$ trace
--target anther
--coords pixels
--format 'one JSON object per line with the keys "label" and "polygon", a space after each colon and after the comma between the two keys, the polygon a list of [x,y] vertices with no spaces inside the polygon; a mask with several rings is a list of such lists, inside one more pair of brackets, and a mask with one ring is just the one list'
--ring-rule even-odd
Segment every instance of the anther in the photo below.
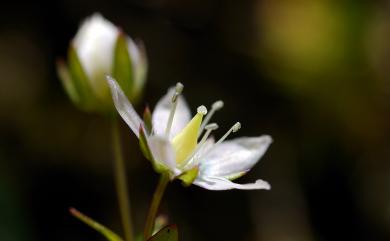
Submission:
{"label": "anther", "polygon": [[176,91],[176,93],[181,94],[182,90],[183,92],[184,85],[182,83],[178,82],[176,85],[175,89]]}
{"label": "anther", "polygon": [[218,129],[219,125],[218,127],[218,124],[214,123],[212,123],[205,126],[206,131],[207,130],[214,130]]}
{"label": "anther", "polygon": [[233,133],[238,131],[241,127],[241,123],[239,122],[238,122],[234,124],[232,128],[232,131]]}
{"label": "anther", "polygon": [[172,98],[172,103],[175,103],[177,100],[178,96],[182,93],[184,86],[184,85],[179,82],[178,82],[175,87],[175,92]]}
{"label": "anther", "polygon": [[212,109],[218,110],[222,108],[224,106],[224,102],[221,100],[219,100],[215,102],[212,104]]}

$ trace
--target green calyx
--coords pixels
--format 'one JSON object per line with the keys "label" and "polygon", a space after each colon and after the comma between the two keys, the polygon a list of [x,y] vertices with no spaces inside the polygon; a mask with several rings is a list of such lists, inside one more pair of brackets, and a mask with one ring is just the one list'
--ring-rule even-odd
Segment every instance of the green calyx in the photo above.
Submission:
{"label": "green calyx", "polygon": [[[112,74],[116,79],[126,95],[133,104],[137,102],[142,90],[136,83],[144,83],[144,79],[141,80],[137,79],[136,71],[135,67],[143,68],[137,72],[143,71],[146,67],[142,65],[146,63],[144,57],[143,49],[139,50],[141,57],[140,64],[133,63],[129,50],[128,41],[131,41],[123,34],[119,34],[114,47],[113,61],[111,73],[96,73],[89,77],[84,69],[74,45],[70,45],[68,52],[68,58],[67,62],[60,60],[57,61],[57,73],[68,96],[75,105],[80,109],[87,112],[94,112],[111,115],[115,112],[112,99],[108,85],[105,79],[105,74]],[[142,78],[146,77],[143,74]]]}

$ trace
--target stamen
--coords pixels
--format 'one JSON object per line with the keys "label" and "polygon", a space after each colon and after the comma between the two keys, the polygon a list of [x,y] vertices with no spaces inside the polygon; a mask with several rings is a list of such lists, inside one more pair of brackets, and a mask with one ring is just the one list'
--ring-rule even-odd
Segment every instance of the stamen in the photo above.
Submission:
{"label": "stamen", "polygon": [[172,104],[169,117],[168,120],[165,133],[167,137],[169,137],[170,131],[172,126],[173,120],[177,105],[178,101],[177,101],[179,96],[182,92],[184,87],[179,81],[176,85],[174,94],[172,97],[172,101],[171,99]]}
{"label": "stamen", "polygon": [[198,144],[197,146],[190,156],[189,155],[188,161],[185,165],[185,168],[183,169],[187,169],[190,165],[192,167],[195,160],[193,158],[197,153],[203,146],[207,139],[211,133],[213,131],[217,129],[218,129],[219,126],[215,123],[212,123],[206,126],[205,125],[206,132],[203,136],[201,140]]}
{"label": "stamen", "polygon": [[240,122],[236,122],[220,139],[210,148],[207,152],[203,153],[202,157],[198,158],[200,159],[207,154],[213,149],[226,139],[229,135],[233,132],[233,133],[238,131],[241,127],[241,123]]}
{"label": "stamen", "polygon": [[224,136],[223,136],[216,142],[214,146],[215,146],[221,143],[222,142],[233,132],[233,133],[238,131],[241,127],[241,123],[239,122],[236,123],[226,132]]}
{"label": "stamen", "polygon": [[221,100],[219,100],[213,103],[210,111],[208,115],[207,115],[202,123],[198,136],[199,138],[202,133],[205,127],[208,123],[215,112],[216,111],[220,109],[224,106],[224,102]]}

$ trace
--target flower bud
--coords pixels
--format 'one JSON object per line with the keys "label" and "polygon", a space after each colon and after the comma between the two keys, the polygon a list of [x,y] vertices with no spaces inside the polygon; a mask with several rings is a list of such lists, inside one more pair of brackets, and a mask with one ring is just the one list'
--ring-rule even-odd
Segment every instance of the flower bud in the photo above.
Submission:
{"label": "flower bud", "polygon": [[126,95],[133,103],[137,101],[142,91],[146,77],[147,67],[147,63],[145,51],[142,44],[137,44],[129,37],[122,33],[120,29],[97,13],[96,13],[84,21],[70,45],[68,53],[68,59],[67,63],[61,60],[57,64],[58,73],[62,81],[63,85],[71,100],[79,107],[84,110],[98,112],[110,112],[113,108],[112,100],[109,88],[106,81],[106,75],[111,75],[117,80]]}

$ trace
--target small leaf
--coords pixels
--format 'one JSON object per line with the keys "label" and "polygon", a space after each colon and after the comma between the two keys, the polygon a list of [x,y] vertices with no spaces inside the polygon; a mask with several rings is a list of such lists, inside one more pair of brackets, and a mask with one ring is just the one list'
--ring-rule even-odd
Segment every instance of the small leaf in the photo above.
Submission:
{"label": "small leaf", "polygon": [[146,133],[150,135],[153,127],[152,124],[152,117],[151,112],[148,106],[147,106],[144,111],[143,114],[143,119],[145,126],[146,131],[149,133]]}
{"label": "small leaf", "polygon": [[141,150],[143,153],[145,157],[145,158],[154,163],[154,160],[152,154],[150,150],[147,142],[147,138],[145,134],[144,129],[141,124],[139,131],[139,142]]}
{"label": "small leaf", "polygon": [[153,235],[155,234],[164,227],[168,225],[168,217],[164,215],[159,215],[155,220]]}
{"label": "small leaf", "polygon": [[127,39],[126,34],[120,33],[117,38],[115,46],[114,55],[113,65],[113,69],[112,73],[114,78],[116,79],[126,95],[132,102],[133,100],[131,94],[133,90],[134,82],[133,66],[129,55]]}
{"label": "small leaf", "polygon": [[148,241],[178,241],[178,231],[177,226],[173,224],[165,227],[158,232],[150,238],[149,237]]}
{"label": "small leaf", "polygon": [[79,105],[80,100],[79,93],[78,94],[72,78],[66,65],[62,59],[58,59],[56,64],[57,68],[57,72],[59,77],[66,92],[68,96],[75,105]]}
{"label": "small leaf", "polygon": [[230,180],[234,180],[239,178],[246,174],[248,172],[246,171],[241,171],[243,172],[239,172],[233,175],[231,175],[227,177],[226,178]]}
{"label": "small leaf", "polygon": [[196,166],[191,169],[185,172],[178,177],[178,179],[182,180],[184,186],[190,186],[196,178],[199,172],[199,168],[200,167]]}
{"label": "small leaf", "polygon": [[106,240],[113,241],[123,241],[123,239],[113,232],[106,227],[99,223],[95,221],[89,217],[83,214],[77,210],[73,208],[70,208],[70,213],[75,217],[100,233],[108,239]]}

